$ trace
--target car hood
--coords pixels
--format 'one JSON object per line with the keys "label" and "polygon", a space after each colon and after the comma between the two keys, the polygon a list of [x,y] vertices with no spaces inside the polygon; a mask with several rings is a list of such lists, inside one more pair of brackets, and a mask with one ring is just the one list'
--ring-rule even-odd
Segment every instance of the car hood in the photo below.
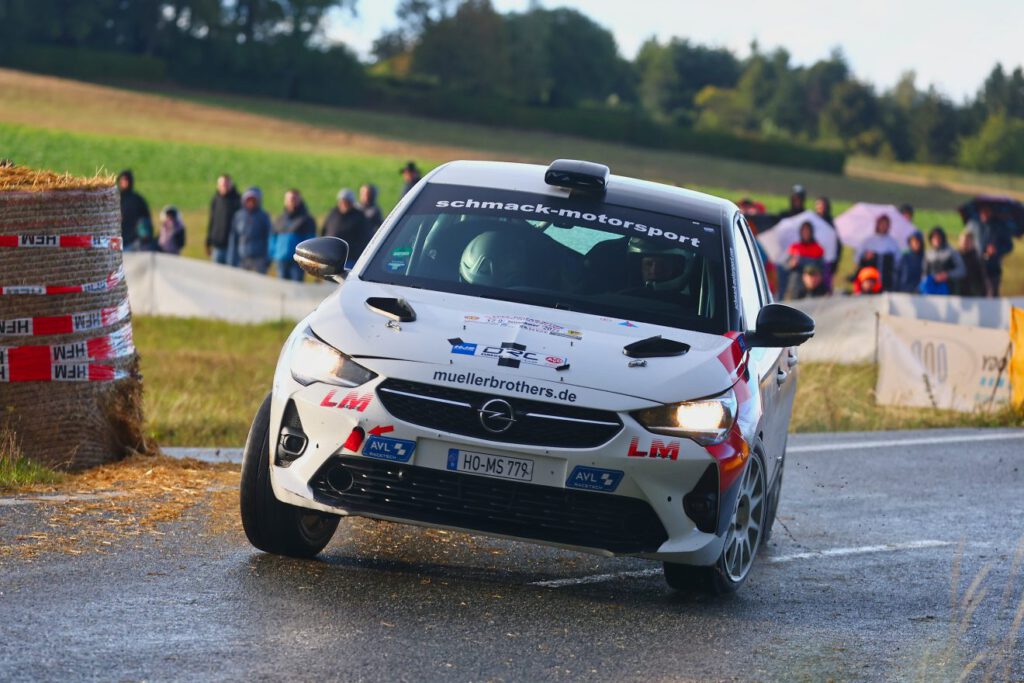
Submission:
{"label": "car hood", "polygon": [[[735,382],[736,342],[728,337],[582,313],[434,291],[367,282],[352,278],[326,299],[307,320],[315,334],[370,369],[393,375],[394,361],[434,364],[455,371],[549,382],[624,395],[660,404],[710,396],[724,391]],[[680,356],[648,358],[638,364],[622,352],[625,345],[657,335],[689,345],[689,350]],[[398,322],[371,308],[366,300],[377,297],[404,299],[417,314],[414,322]]]}

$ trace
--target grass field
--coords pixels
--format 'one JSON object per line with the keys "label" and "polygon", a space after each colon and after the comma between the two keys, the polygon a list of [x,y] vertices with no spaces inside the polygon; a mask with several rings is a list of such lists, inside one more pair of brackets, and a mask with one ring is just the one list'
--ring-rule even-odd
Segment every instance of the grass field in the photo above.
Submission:
{"label": "grass field", "polygon": [[[244,442],[251,419],[271,385],[273,372],[282,343],[291,330],[291,323],[245,326],[209,321],[143,317],[133,320],[136,343],[141,353],[145,392],[145,406],[149,432],[163,446],[239,446]],[[921,409],[881,407],[874,405],[875,367],[866,365],[846,365],[802,364],[792,425],[792,431],[859,431],[961,426],[1007,426],[1024,424],[1024,417],[1008,412],[992,414],[969,414]]]}

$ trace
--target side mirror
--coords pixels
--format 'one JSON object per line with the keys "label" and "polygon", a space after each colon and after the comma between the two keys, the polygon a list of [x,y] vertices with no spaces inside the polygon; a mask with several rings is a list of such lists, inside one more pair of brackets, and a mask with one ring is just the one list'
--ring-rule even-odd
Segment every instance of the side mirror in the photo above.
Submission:
{"label": "side mirror", "polygon": [[346,271],[345,267],[349,251],[348,245],[344,240],[334,237],[318,237],[305,240],[297,245],[294,257],[295,262],[307,273],[317,278],[328,279],[339,277],[344,278]]}
{"label": "side mirror", "polygon": [[763,306],[758,314],[755,330],[744,335],[748,347],[786,347],[800,345],[812,338],[815,330],[815,324],[812,318],[800,310],[781,304],[774,303]]}

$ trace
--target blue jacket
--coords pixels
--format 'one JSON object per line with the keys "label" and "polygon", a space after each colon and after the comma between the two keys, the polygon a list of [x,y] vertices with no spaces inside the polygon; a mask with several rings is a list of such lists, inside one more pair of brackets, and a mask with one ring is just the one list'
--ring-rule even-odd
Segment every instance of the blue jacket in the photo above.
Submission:
{"label": "blue jacket", "polygon": [[898,262],[897,269],[897,291],[913,293],[917,293],[921,284],[924,273],[924,253],[915,253],[909,250],[902,253]]}
{"label": "blue jacket", "polygon": [[269,259],[269,242],[272,229],[270,217],[259,205],[252,211],[245,208],[245,202],[248,197],[255,196],[257,200],[261,200],[261,194],[258,188],[250,188],[243,196],[242,207],[233,215],[228,242],[228,264],[235,266],[239,265],[241,259],[256,258]]}
{"label": "blue jacket", "polygon": [[297,245],[302,241],[316,236],[316,224],[303,203],[299,205],[293,213],[284,212],[278,216],[274,223],[269,248],[270,258],[274,261],[290,261],[294,255]]}

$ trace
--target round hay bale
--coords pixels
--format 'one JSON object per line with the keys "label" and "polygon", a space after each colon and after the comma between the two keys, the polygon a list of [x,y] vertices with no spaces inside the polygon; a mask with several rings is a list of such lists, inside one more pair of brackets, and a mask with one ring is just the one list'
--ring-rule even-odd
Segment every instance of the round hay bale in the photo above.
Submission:
{"label": "round hay bale", "polygon": [[121,247],[119,195],[109,175],[86,179],[0,164],[0,407],[0,427],[13,430],[24,455],[47,465],[75,470],[122,458],[131,451],[148,451],[142,428],[142,393],[137,354],[133,346]]}

